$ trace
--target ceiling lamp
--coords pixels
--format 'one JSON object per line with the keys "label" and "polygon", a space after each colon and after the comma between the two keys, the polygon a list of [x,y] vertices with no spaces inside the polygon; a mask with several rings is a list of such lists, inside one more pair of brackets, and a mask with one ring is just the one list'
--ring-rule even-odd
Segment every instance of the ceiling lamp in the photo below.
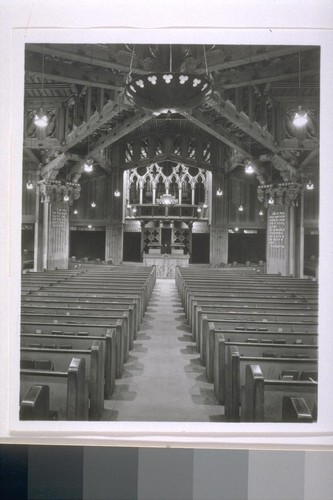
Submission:
{"label": "ceiling lamp", "polygon": [[45,128],[48,124],[48,117],[42,107],[41,107],[37,112],[34,118],[34,124],[37,126],[41,128]]}
{"label": "ceiling lamp", "polygon": [[90,223],[88,226],[88,229],[92,229],[92,225]]}
{"label": "ceiling lamp", "polygon": [[91,159],[87,159],[85,163],[84,164],[84,171],[88,173],[92,172],[93,170],[93,160]]}
{"label": "ceiling lamp", "polygon": [[68,202],[69,201],[69,197],[68,194],[65,194],[63,198],[64,203],[65,202]]}
{"label": "ceiling lamp", "polygon": [[261,209],[260,208],[259,215],[259,216],[263,216],[264,214],[263,210]]}
{"label": "ceiling lamp", "polygon": [[92,208],[95,208],[96,207],[96,203],[94,202],[92,202],[91,205]]}
{"label": "ceiling lamp", "polygon": [[[208,99],[213,94],[212,83],[207,70],[207,62],[206,65],[206,74],[199,75],[182,72],[173,72],[172,67],[172,47],[170,44],[169,71],[153,73],[132,77],[132,66],[134,51],[134,47],[131,60],[130,68],[125,87],[125,96],[131,104],[156,112],[174,112],[191,109],[200,105]],[[205,61],[206,55],[204,50]]]}
{"label": "ceiling lamp", "polygon": [[76,215],[78,214],[78,210],[76,209],[74,209],[73,214]]}
{"label": "ceiling lamp", "polygon": [[114,191],[114,196],[116,197],[120,197],[121,195],[121,194],[118,188]]}
{"label": "ceiling lamp", "polygon": [[202,210],[200,206],[197,208],[197,212],[200,213],[201,213]]}
{"label": "ceiling lamp", "polygon": [[274,203],[274,199],[271,195],[270,198],[268,200],[268,204],[273,205]]}
{"label": "ceiling lamp", "polygon": [[[308,121],[308,117],[306,112],[302,110],[301,106],[299,104],[298,109],[298,110],[295,114],[293,119],[293,123],[296,128],[300,128],[304,127],[307,123]],[[299,69],[299,73],[298,90],[299,98],[300,100],[301,86],[301,53],[299,49],[299,59],[298,63]]]}
{"label": "ceiling lamp", "polygon": [[28,190],[32,190],[34,186],[31,180],[29,179],[26,184],[27,191]]}
{"label": "ceiling lamp", "polygon": [[221,188],[219,187],[216,192],[216,195],[220,197],[221,196],[223,195],[223,192]]}
{"label": "ceiling lamp", "polygon": [[239,228],[237,227],[235,227],[235,231],[238,232],[239,230]]}
{"label": "ceiling lamp", "polygon": [[245,173],[248,174],[252,174],[254,173],[254,169],[253,165],[249,162],[245,167]]}
{"label": "ceiling lamp", "polygon": [[243,212],[244,209],[242,204],[240,204],[238,208],[238,211]]}
{"label": "ceiling lamp", "polygon": [[41,91],[41,106],[39,110],[37,112],[34,118],[34,123],[37,127],[42,128],[43,128],[47,127],[48,123],[48,118],[47,114],[44,110],[43,108],[44,88],[44,44],[43,46],[42,67],[42,77],[41,82],[42,86]]}
{"label": "ceiling lamp", "polygon": [[303,127],[307,124],[308,120],[308,117],[306,112],[302,110],[301,106],[298,107],[298,112],[296,112],[293,119],[293,123],[295,127],[299,128]]}
{"label": "ceiling lamp", "polygon": [[173,205],[177,204],[178,200],[172,195],[168,193],[166,193],[160,196],[161,197],[157,200],[157,204],[169,206],[167,205]]}
{"label": "ceiling lamp", "polygon": [[306,189],[308,190],[312,190],[314,189],[314,185],[310,179],[306,185]]}
{"label": "ceiling lamp", "polygon": [[137,208],[135,207],[133,207],[132,212],[135,214],[137,212]]}
{"label": "ceiling lamp", "polygon": [[208,208],[208,204],[206,203],[204,203],[203,206],[204,209],[207,209]]}

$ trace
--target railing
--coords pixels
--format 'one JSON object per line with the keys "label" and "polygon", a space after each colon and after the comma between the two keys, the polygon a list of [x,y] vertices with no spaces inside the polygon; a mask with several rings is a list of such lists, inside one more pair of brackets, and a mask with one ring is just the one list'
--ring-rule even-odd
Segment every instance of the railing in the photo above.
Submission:
{"label": "railing", "polygon": [[166,219],[197,220],[208,220],[208,208],[205,208],[201,205],[187,205],[183,204],[179,205],[170,205],[148,204],[133,204],[130,208],[126,208],[127,213],[125,218],[130,220],[137,219]]}

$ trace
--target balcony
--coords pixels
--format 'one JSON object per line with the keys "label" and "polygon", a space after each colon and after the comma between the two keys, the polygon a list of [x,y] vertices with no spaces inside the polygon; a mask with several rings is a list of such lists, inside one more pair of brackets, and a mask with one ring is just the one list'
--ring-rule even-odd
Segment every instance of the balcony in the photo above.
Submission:
{"label": "balcony", "polygon": [[160,220],[167,219],[187,221],[196,220],[208,220],[208,208],[205,208],[201,205],[193,205],[183,204],[171,205],[149,204],[134,204],[129,207],[131,208],[126,208],[126,220],[140,219],[141,220],[153,220],[157,219]]}

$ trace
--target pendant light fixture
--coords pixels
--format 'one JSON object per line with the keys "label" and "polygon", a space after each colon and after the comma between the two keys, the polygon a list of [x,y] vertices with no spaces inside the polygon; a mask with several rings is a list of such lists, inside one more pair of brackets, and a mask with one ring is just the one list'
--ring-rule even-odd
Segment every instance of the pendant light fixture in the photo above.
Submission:
{"label": "pendant light fixture", "polygon": [[42,86],[41,91],[41,106],[35,115],[34,119],[34,123],[37,127],[42,128],[46,128],[49,122],[47,114],[43,107],[44,91],[44,46],[43,44],[42,65],[42,78],[41,82]]}
{"label": "pendant light fixture", "polygon": [[155,116],[164,113],[189,110],[200,105],[207,100],[213,94],[212,83],[208,71],[205,48],[203,45],[203,51],[206,68],[206,74],[192,74],[185,72],[173,72],[173,60],[172,45],[169,46],[169,66],[168,71],[143,74],[135,77],[132,76],[132,68],[135,49],[134,44],[131,58],[129,72],[126,79],[125,92],[125,96],[130,103],[136,106],[153,111]]}
{"label": "pendant light fixture", "polygon": [[[293,120],[293,123],[296,128],[300,128],[305,127],[308,121],[308,117],[306,112],[302,109],[301,105],[299,105],[298,108],[297,112],[295,112]],[[298,87],[299,101],[301,97],[301,52],[299,48],[299,72]]]}
{"label": "pendant light fixture", "polygon": [[219,145],[217,145],[217,163],[218,175],[219,187],[216,192],[216,196],[220,197],[223,196],[223,192],[221,188],[220,168],[219,161]]}
{"label": "pendant light fixture", "polygon": [[312,190],[314,189],[314,185],[310,179],[306,185],[306,189],[308,190]]}
{"label": "pendant light fixture", "polygon": [[88,101],[90,108],[88,111],[88,143],[87,156],[86,160],[84,164],[84,171],[90,174],[93,170],[93,159],[89,158],[90,150],[90,135],[91,115],[91,77],[92,57],[92,51],[91,53],[91,61],[90,68],[89,81],[89,85],[87,90],[90,94],[90,99],[89,97]]}
{"label": "pendant light fixture", "polygon": [[26,184],[27,191],[28,190],[32,190],[34,186],[31,180],[32,179],[29,179]]}

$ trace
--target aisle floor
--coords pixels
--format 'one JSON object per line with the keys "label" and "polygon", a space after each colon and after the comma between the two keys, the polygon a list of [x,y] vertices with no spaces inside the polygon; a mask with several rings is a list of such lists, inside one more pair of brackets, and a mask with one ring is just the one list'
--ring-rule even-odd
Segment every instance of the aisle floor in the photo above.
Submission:
{"label": "aisle floor", "polygon": [[148,307],[129,358],[125,364],[122,378],[117,380],[112,400],[105,402],[104,420],[135,421],[216,422],[223,421],[224,408],[216,403],[212,384],[207,382],[205,369],[201,364],[179,297],[174,279],[157,279],[155,287]]}

